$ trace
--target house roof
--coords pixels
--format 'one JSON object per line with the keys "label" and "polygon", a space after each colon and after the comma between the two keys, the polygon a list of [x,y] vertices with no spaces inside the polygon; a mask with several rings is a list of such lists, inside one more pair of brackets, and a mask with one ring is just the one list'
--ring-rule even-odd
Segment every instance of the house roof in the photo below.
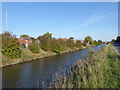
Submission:
{"label": "house roof", "polygon": [[60,38],[64,41],[67,41],[67,38]]}
{"label": "house roof", "polygon": [[29,37],[21,37],[24,38],[26,40],[31,40],[31,38]]}

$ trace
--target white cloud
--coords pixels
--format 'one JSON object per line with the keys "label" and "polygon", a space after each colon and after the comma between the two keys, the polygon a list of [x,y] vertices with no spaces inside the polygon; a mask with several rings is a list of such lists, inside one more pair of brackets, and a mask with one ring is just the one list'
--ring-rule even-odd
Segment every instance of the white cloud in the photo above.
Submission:
{"label": "white cloud", "polygon": [[115,12],[111,13],[105,14],[98,14],[98,13],[91,15],[89,19],[82,23],[79,27],[85,27],[86,26],[94,23],[104,19],[117,13]]}
{"label": "white cloud", "polygon": [[111,13],[103,14],[99,13],[95,13],[92,15],[90,15],[88,19],[81,23],[72,27],[70,27],[63,30],[70,30],[79,29],[87,26],[93,24],[102,20],[115,14],[118,14],[115,12]]}
{"label": "white cloud", "polygon": [[[60,35],[60,33],[64,34],[63,33],[67,35],[68,34],[73,34],[75,31],[74,30],[79,29],[83,28],[82,29],[87,26],[93,24],[102,20],[109,17],[110,19],[110,15],[111,16],[115,14],[117,14],[117,12],[114,12],[110,13],[105,13],[107,14],[99,13],[95,13],[89,16],[89,18],[83,22],[77,25],[76,25],[66,28],[59,30],[54,31],[55,34]],[[77,33],[78,32],[76,32],[76,33]]]}

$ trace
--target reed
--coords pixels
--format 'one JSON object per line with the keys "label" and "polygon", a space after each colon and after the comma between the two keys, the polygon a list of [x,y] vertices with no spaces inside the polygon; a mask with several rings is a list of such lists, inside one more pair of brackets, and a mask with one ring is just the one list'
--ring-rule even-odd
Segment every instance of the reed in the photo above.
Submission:
{"label": "reed", "polygon": [[92,49],[88,49],[89,54],[90,55],[82,60],[79,60],[75,65],[70,68],[69,73],[68,75],[61,75],[58,73],[56,73],[56,77],[53,81],[49,86],[49,88],[118,88],[120,84],[119,82],[120,80],[118,76],[119,76],[118,69],[118,62],[119,62],[117,53],[116,53],[111,45],[109,45],[104,47],[100,50],[100,51],[92,53],[90,53],[94,51]]}

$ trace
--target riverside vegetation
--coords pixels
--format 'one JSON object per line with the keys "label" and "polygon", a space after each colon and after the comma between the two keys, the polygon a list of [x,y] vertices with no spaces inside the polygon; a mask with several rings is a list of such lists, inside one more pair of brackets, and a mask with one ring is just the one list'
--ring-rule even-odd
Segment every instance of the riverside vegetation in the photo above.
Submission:
{"label": "riverside vegetation", "polygon": [[108,45],[106,46],[105,46],[100,50],[98,52],[90,53],[94,51],[90,48],[88,50],[89,56],[85,58],[84,59],[77,62],[76,65],[72,66],[69,71],[70,72],[64,72],[62,75],[58,73],[56,73],[56,77],[53,81],[49,86],[49,88],[119,88],[120,86],[120,79],[119,70],[118,63],[119,65],[118,55],[113,48],[112,45]]}
{"label": "riverside vegetation", "polygon": [[[27,48],[23,47],[19,47],[21,46],[18,43],[18,39],[17,41],[16,35],[14,35],[8,32],[3,32],[5,33],[0,34],[0,38],[2,42],[1,44],[2,44],[0,49],[0,53],[2,53],[2,66],[4,66],[20,63],[32,60],[39,58],[41,58],[53,55],[60,54],[66,52],[68,52],[81,49],[89,46],[95,46],[105,43],[100,40],[99,39],[97,43],[97,41],[93,41],[93,39],[89,36],[85,37],[83,44],[80,40],[75,40],[73,39],[75,38],[71,37],[67,39],[65,38],[61,38],[55,39],[57,38],[52,37],[52,34],[48,32],[41,36],[39,36],[35,39],[34,37],[31,37],[33,40],[33,41]],[[25,37],[30,37],[29,35],[21,35]],[[39,41],[40,43],[37,42]]]}
{"label": "riverside vegetation", "polygon": [[[2,48],[0,48],[0,54],[2,58],[2,60],[3,66],[8,65],[9,65],[12,63],[19,63],[29,61],[34,59],[41,58],[47,56],[53,55],[60,54],[64,52],[68,52],[73,50],[77,50],[88,47],[88,50],[89,56],[85,57],[84,59],[77,62],[74,66],[70,67],[70,70],[62,74],[56,73],[56,76],[52,83],[47,87],[52,88],[119,88],[120,86],[120,80],[119,69],[118,65],[119,61],[118,55],[114,50],[111,44],[107,45],[97,52],[93,52],[95,51],[89,46],[96,46],[101,44],[105,44],[101,40],[95,41],[89,36],[88,36],[84,39],[83,44],[80,40],[76,40],[76,42],[73,41],[75,41],[73,37],[71,37],[65,41],[61,38],[57,39],[52,37],[52,34],[50,33],[46,33],[42,36],[40,36],[33,41],[27,48],[21,47],[18,44],[16,36],[9,33],[10,32],[6,32],[2,34],[1,33],[0,37],[2,40],[2,44],[1,42]],[[118,37],[117,40],[114,42],[118,42],[120,40]],[[34,41],[38,41],[39,39],[40,43],[37,43]],[[28,34],[23,36],[27,36],[28,38]],[[2,56],[1,54],[2,52]]]}

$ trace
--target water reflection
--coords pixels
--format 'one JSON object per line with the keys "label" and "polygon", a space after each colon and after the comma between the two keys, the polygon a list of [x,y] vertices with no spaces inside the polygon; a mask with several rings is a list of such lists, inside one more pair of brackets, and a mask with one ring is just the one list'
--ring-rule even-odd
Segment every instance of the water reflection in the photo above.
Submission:
{"label": "water reflection", "polygon": [[[46,84],[47,83],[51,82],[53,74],[54,74],[60,69],[68,70],[70,66],[74,64],[79,60],[83,58],[87,55],[86,49],[84,49],[80,51],[70,52],[72,53],[67,53],[60,55],[53,56],[46,58],[30,62],[29,62],[22,64],[14,65],[10,67],[3,68],[3,78],[2,82],[3,87],[10,88],[22,88],[20,87],[29,88],[27,87],[31,88],[35,88],[38,87],[38,83],[40,85],[42,85],[42,83],[44,80]],[[92,48],[96,51],[100,49],[100,47],[104,46],[106,44],[98,46]]]}

